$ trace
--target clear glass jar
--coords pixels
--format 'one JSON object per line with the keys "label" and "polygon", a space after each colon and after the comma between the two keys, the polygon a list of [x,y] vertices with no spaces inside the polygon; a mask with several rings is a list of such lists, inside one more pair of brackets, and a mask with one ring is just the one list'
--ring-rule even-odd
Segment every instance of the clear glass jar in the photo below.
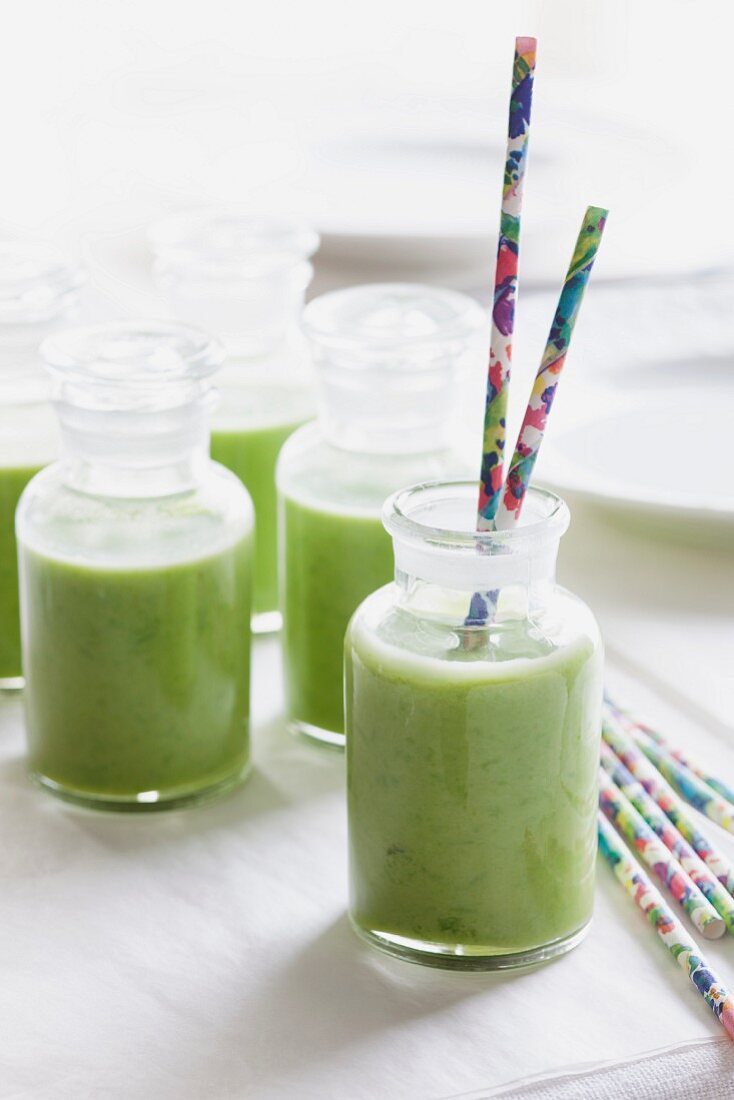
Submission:
{"label": "clear glass jar", "polygon": [[77,304],[84,277],[81,269],[50,246],[35,242],[7,241],[0,244],[0,691],[14,691],[22,687],[17,568],[17,552],[14,528],[15,510],[23,488],[35,473],[59,454],[56,421],[48,399],[48,381],[41,368],[38,347],[44,336],[71,317]]}
{"label": "clear glass jar", "polygon": [[[569,522],[568,508],[557,496],[539,489],[529,490],[519,527],[502,532],[474,532],[477,488],[474,482],[424,484],[398,493],[385,504],[384,521],[394,545],[395,581],[366,598],[352,619],[345,644],[348,798],[352,925],[362,937],[389,953],[424,964],[462,969],[503,969],[528,965],[564,953],[581,940],[592,915],[596,844],[597,780],[601,717],[603,654],[598,628],[588,607],[554,582],[558,543]],[[491,592],[494,611],[484,625],[466,625],[472,592]]]}
{"label": "clear glass jar", "polygon": [[483,372],[486,353],[486,316],[476,301],[455,292],[414,284],[376,284],[332,292],[310,302],[304,313],[304,325],[312,345],[321,398],[319,423],[301,428],[285,444],[278,463],[279,530],[287,717],[291,730],[337,747],[344,744],[342,667],[344,634],[350,617],[363,598],[392,577],[392,552],[380,519],[384,498],[401,486],[421,479],[466,475],[475,463],[465,451],[466,434],[452,416],[467,371]]}
{"label": "clear glass jar", "polygon": [[210,375],[223,359],[223,349],[202,332],[179,325],[134,323],[71,329],[46,340],[41,350],[54,381],[54,402],[61,430],[63,458],[33,477],[22,495],[17,514],[26,723],[31,774],[45,787],[68,800],[100,808],[148,810],[183,804],[225,790],[243,778],[249,767],[248,719],[253,508],[246,490],[234,475],[209,459]]}
{"label": "clear glass jar", "polygon": [[318,234],[303,225],[260,218],[239,213],[212,211],[172,216],[152,227],[149,235],[155,256],[154,275],[175,316],[188,323],[197,324],[219,337],[227,348],[228,360],[217,381],[222,398],[212,420],[212,456],[235,473],[249,490],[256,512],[254,613],[253,630],[260,633],[278,629],[275,466],[281,445],[296,428],[314,416],[315,403],[308,351],[299,327],[304,295],[313,273],[308,259],[318,247]]}

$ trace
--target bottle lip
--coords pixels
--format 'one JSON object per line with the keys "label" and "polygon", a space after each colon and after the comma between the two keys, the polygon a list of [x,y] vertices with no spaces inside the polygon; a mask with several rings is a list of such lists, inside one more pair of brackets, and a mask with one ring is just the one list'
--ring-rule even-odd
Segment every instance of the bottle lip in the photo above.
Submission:
{"label": "bottle lip", "polygon": [[81,266],[68,258],[62,251],[47,243],[39,241],[5,239],[0,242],[0,324],[19,324],[46,321],[58,316],[65,310],[71,297],[77,294],[87,280],[87,274]]}
{"label": "bottle lip", "polygon": [[224,347],[219,341],[195,327],[169,322],[141,320],[73,327],[47,337],[41,344],[40,354],[49,372],[59,381],[98,387],[129,385],[138,389],[156,388],[177,382],[195,382],[206,378],[219,368],[225,357]]}
{"label": "bottle lip", "polygon": [[[398,491],[386,500],[382,513],[383,525],[393,538],[420,544],[436,551],[446,550],[468,556],[528,554],[534,547],[558,542],[569,526],[570,512],[564,500],[549,490],[538,487],[529,487],[518,526],[509,529],[493,531],[478,531],[474,529],[478,484],[472,480],[424,482]],[[450,516],[452,524],[428,522],[433,517]],[[456,525],[457,518],[461,520],[461,526]]]}
{"label": "bottle lip", "polygon": [[446,354],[446,345],[465,341],[479,334],[487,325],[487,314],[476,300],[460,292],[418,283],[391,282],[367,284],[331,291],[312,300],[303,311],[303,326],[311,340],[334,350],[355,351],[365,356],[391,354],[397,351],[419,352],[424,349],[435,355]]}
{"label": "bottle lip", "polygon": [[305,261],[317,251],[320,241],[318,233],[303,221],[260,216],[244,210],[189,210],[168,216],[150,225],[148,232],[149,244],[158,262],[175,267],[195,264],[199,267],[231,268],[242,274],[262,275],[265,271],[294,266]]}

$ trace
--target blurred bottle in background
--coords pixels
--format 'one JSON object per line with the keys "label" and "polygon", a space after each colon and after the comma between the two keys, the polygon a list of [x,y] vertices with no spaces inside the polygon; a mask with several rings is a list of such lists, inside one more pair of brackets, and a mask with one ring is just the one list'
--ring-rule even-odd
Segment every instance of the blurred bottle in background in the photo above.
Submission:
{"label": "blurred bottle in background", "polygon": [[228,362],[218,377],[220,401],[212,422],[212,457],[233,471],[248,488],[255,507],[256,523],[255,582],[253,630],[266,633],[281,626],[277,605],[275,464],[282,444],[295,429],[314,415],[315,407],[307,347],[299,328],[305,292],[313,274],[309,259],[319,246],[316,232],[295,222],[254,217],[246,214],[214,211],[175,215],[156,223],[148,233],[154,254],[154,278],[174,315],[187,323],[197,325],[219,337],[228,351]]}

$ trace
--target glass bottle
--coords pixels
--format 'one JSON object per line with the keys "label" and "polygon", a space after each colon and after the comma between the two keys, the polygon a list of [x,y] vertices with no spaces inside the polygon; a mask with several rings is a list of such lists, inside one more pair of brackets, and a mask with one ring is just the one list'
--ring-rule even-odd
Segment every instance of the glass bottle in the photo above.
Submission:
{"label": "glass bottle", "polygon": [[0,246],[0,692],[22,688],[16,545],[14,527],[15,511],[21,492],[32,476],[58,454],[56,423],[48,398],[48,383],[40,364],[38,347],[44,336],[72,316],[85,278],[80,268],[50,246],[35,242],[5,241]]}
{"label": "glass bottle", "polygon": [[41,350],[52,377],[63,448],[62,459],[33,477],[23,493],[17,513],[26,718],[30,771],[44,787],[69,800],[102,808],[147,810],[179,805],[227,789],[247,774],[248,746],[252,506],[240,480],[209,458],[210,376],[222,361],[224,349],[198,330],[177,325],[132,323],[71,329],[45,340]]}
{"label": "glass bottle", "polygon": [[344,745],[342,668],[344,634],[352,613],[367,594],[388,581],[392,574],[392,550],[379,518],[385,497],[402,485],[415,481],[469,473],[475,460],[464,452],[466,433],[453,416],[468,368],[484,371],[486,316],[475,300],[451,291],[413,284],[375,284],[332,292],[310,302],[304,313],[304,327],[310,338],[320,387],[321,410],[318,423],[301,428],[285,443],[277,467],[280,524],[281,604],[284,620],[284,656],[288,722],[292,730],[331,745]]}
{"label": "glass bottle", "polygon": [[[475,533],[476,481],[425,484],[398,493],[385,504],[384,521],[394,545],[395,581],[364,600],[351,621],[345,647],[351,918],[357,933],[383,950],[413,961],[460,969],[501,969],[527,965],[564,953],[580,941],[590,921],[593,902],[603,655],[598,628],[588,607],[554,581],[559,540],[569,524],[569,510],[557,496],[537,488],[528,491],[520,527],[500,532]],[[472,592],[488,593],[489,614],[485,625],[466,625]]]}
{"label": "glass bottle", "polygon": [[239,476],[252,496],[256,515],[254,615],[253,631],[264,632],[280,629],[277,594],[275,463],[282,443],[299,426],[314,416],[315,406],[308,351],[299,326],[305,292],[313,273],[308,259],[318,247],[318,234],[303,225],[226,212],[204,212],[172,216],[152,227],[150,237],[155,256],[154,275],[174,314],[184,322],[197,324],[219,337],[228,349],[228,361],[217,380],[222,399],[212,418],[212,456]]}

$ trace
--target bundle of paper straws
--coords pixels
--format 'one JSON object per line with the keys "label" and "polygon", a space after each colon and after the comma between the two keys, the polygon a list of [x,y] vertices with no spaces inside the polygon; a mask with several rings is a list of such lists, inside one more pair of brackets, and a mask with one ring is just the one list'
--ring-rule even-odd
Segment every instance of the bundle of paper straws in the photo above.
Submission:
{"label": "bundle of paper straws", "polygon": [[684,909],[696,929],[709,940],[734,932],[734,866],[698,826],[688,804],[728,831],[734,833],[734,789],[668,743],[661,735],[607,699],[604,706],[602,751],[599,784],[599,847],[615,874],[645,914],[676,961],[682,967],[730,1036],[734,1039],[734,1000],[707,962],[701,950],[615,832],[620,833]]}

